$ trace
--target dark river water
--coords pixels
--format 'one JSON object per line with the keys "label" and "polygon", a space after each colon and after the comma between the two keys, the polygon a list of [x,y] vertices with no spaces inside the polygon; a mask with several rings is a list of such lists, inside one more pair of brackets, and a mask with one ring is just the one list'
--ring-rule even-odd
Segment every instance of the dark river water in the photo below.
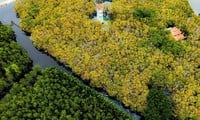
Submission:
{"label": "dark river water", "polygon": [[[50,66],[54,66],[59,68],[60,69],[64,70],[65,69],[61,66],[59,66],[57,62],[52,58],[45,54],[44,54],[36,49],[33,45],[28,35],[27,37],[24,32],[18,27],[15,25],[13,25],[13,30],[15,31],[16,37],[17,42],[24,47],[24,49],[28,52],[29,56],[32,60],[33,61],[33,65],[39,65],[43,68],[49,67]],[[11,24],[11,21],[13,21],[17,24],[19,25],[19,20],[16,16],[15,12],[14,11],[14,3],[10,4],[1,8],[0,9],[0,19],[3,24]]]}
{"label": "dark river water", "polygon": [[[3,7],[0,7],[0,20],[3,24],[8,25],[10,25],[12,20],[13,21],[18,25],[13,25],[12,27],[16,35],[16,39],[19,45],[20,44],[26,50],[30,58],[32,59],[34,67],[36,65],[42,66],[40,67],[42,68],[51,67],[55,67],[64,71],[65,72],[69,73],[67,74],[72,74],[72,71],[68,70],[70,69],[67,69],[61,65],[59,65],[57,61],[56,61],[51,57],[46,54],[43,53],[37,50],[32,43],[29,36],[28,36],[18,27],[20,19],[17,18],[15,13],[14,10],[14,3],[12,3]],[[141,117],[135,113],[131,112],[130,109],[128,109],[124,108],[122,104],[120,102],[110,98],[108,96],[105,92],[100,92],[103,96],[107,98],[116,106],[122,110],[126,112],[132,116],[138,119],[139,120],[141,119]]]}

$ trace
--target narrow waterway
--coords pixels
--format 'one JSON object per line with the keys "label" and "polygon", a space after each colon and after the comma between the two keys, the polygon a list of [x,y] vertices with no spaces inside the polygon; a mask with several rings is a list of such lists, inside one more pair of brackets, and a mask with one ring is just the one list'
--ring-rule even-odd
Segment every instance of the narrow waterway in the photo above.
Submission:
{"label": "narrow waterway", "polygon": [[[64,67],[58,65],[58,64],[54,59],[43,53],[42,53],[35,48],[32,43],[28,35],[27,37],[24,32],[18,27],[15,25],[12,26],[12,27],[16,35],[16,39],[19,44],[24,47],[25,51],[26,50],[33,62],[33,65],[40,65],[42,69],[50,66],[58,67],[57,68],[64,70]],[[16,16],[15,12],[14,11],[14,3],[10,4],[1,8],[0,9],[0,21],[4,24],[11,24],[11,21],[13,21],[17,24],[19,25],[19,20]]]}
{"label": "narrow waterway", "polygon": [[[32,43],[29,36],[28,36],[17,26],[18,25],[19,25],[20,19],[18,19],[14,11],[14,3],[12,3],[10,4],[0,8],[0,20],[3,24],[8,25],[10,25],[12,20],[13,21],[17,24],[12,26],[13,29],[16,35],[16,39],[19,45],[20,44],[26,50],[30,58],[32,59],[34,67],[36,65],[42,66],[40,67],[43,68],[43,69],[49,67],[55,67],[64,71],[68,73],[68,74],[72,74],[72,72],[71,70],[66,68],[61,65],[59,65],[57,61],[55,61],[52,57],[37,50]],[[126,112],[132,116],[138,119],[139,120],[142,118],[129,110],[131,109],[128,109],[124,108],[122,104],[118,101],[115,100],[108,97],[107,93],[103,92],[100,92],[103,96],[107,98],[116,106],[122,110]]]}

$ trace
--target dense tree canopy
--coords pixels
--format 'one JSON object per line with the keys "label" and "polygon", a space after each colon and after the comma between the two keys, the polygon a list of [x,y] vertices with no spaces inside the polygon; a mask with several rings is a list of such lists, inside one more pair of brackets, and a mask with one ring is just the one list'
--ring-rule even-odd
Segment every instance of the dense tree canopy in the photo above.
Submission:
{"label": "dense tree canopy", "polygon": [[6,42],[13,41],[15,36],[13,30],[12,32],[12,28],[9,26],[5,26],[0,23],[0,41],[3,42],[3,41]]}
{"label": "dense tree canopy", "polygon": [[82,83],[77,79],[62,72],[54,68],[50,68],[42,71],[39,67],[35,67],[32,71],[30,71],[32,66],[31,61],[27,54],[22,47],[18,45],[14,39],[14,33],[11,28],[11,26],[4,26],[0,23],[0,114],[0,119],[4,120],[9,119],[9,120],[30,119],[57,119],[61,120],[72,119],[83,119],[87,120],[100,119],[109,119],[111,120],[116,119],[118,120],[133,119],[126,113],[122,111],[107,99]]}
{"label": "dense tree canopy", "polygon": [[9,94],[6,95],[0,102],[0,113],[1,111],[0,119],[16,119],[14,120],[23,119],[38,119],[69,120],[73,119],[80,120],[103,120],[101,119],[110,120],[128,120],[132,118],[125,113],[120,110],[101,95],[90,88],[86,86],[75,78],[64,73],[54,68],[50,68],[42,71],[36,66],[33,71],[26,75],[24,79],[23,79],[18,83],[14,84]]}
{"label": "dense tree canopy", "polygon": [[25,74],[25,72],[29,71],[32,66],[31,63],[31,61],[27,54],[22,47],[17,44],[14,39],[14,33],[12,30],[11,26],[3,26],[1,23],[0,25],[0,98],[8,91],[9,87],[21,77]]}
{"label": "dense tree canopy", "polygon": [[[111,8],[112,20],[106,24],[101,23],[90,19],[89,16],[95,9],[94,1],[90,0],[41,0],[37,1],[33,0],[17,0],[16,5],[16,11],[20,14],[21,20],[21,27],[25,30],[32,33],[32,39],[34,44],[40,49],[46,50],[60,61],[71,67],[73,71],[79,75],[85,80],[90,80],[90,85],[106,90],[110,95],[115,97],[133,110],[144,114],[148,106],[148,97],[150,90],[149,86],[159,86],[162,91],[169,91],[173,103],[173,117],[184,119],[192,119],[199,118],[200,112],[200,102],[199,98],[200,92],[199,86],[200,82],[200,73],[199,69],[200,63],[200,18],[194,15],[189,5],[187,0],[113,0]],[[174,39],[167,30],[167,27],[175,27],[182,29],[181,30],[187,38],[183,41],[174,41]]]}

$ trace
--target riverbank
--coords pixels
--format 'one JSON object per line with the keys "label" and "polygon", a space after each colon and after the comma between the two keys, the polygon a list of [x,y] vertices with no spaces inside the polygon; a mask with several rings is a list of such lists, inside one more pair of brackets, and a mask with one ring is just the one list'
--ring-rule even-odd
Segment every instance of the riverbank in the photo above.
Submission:
{"label": "riverbank", "polygon": [[[3,24],[10,24],[12,20],[13,21],[15,22],[15,25],[12,26],[13,30],[15,31],[17,42],[24,47],[25,51],[26,50],[33,61],[33,65],[39,65],[44,69],[48,67],[52,67],[53,66],[62,70],[68,73],[72,74],[71,71],[66,68],[66,66],[64,67],[62,63],[59,65],[55,58],[53,58],[49,55],[36,49],[32,43],[29,36],[28,36],[18,27],[19,23],[19,19],[17,17],[16,19],[16,14],[14,12],[13,7],[14,9],[14,4],[12,3],[0,10],[0,18],[3,22]],[[105,92],[103,93],[99,89],[99,93],[100,93],[105,97],[111,102],[121,109],[122,110],[126,112],[132,116],[136,117],[136,118],[140,119],[140,117],[135,114],[128,109],[124,108],[122,104],[120,102],[110,98]],[[76,77],[76,78],[80,78],[74,74],[72,75]],[[9,13],[10,14],[5,14],[5,13]]]}
{"label": "riverbank", "polygon": [[[90,28],[84,31],[80,31],[75,28],[73,33],[69,33],[69,37],[66,35],[68,26],[64,23],[68,23],[72,22],[66,20],[71,16],[63,16],[62,22],[56,17],[49,20],[50,22],[47,27],[37,27],[35,34],[40,32],[42,33],[34,35],[38,36],[38,46],[41,46],[42,42],[44,44],[44,48],[49,48],[49,52],[56,56],[58,58],[64,58],[68,63],[73,62],[77,67],[77,71],[72,67],[76,73],[82,74],[78,70],[84,70],[82,79],[96,80],[92,83],[103,86],[102,89],[106,89],[110,96],[116,96],[122,97],[123,102],[127,106],[131,105],[139,110],[137,111],[142,111],[143,107],[148,101],[148,106],[149,104],[149,100],[148,98],[144,105],[142,100],[152,95],[145,96],[145,92],[152,91],[152,87],[147,86],[145,85],[150,85],[148,80],[152,78],[153,82],[150,84],[154,84],[158,82],[160,86],[164,86],[169,85],[169,89],[173,88],[175,87],[171,85],[176,85],[175,89],[179,89],[179,85],[170,82],[179,81],[190,80],[184,73],[186,72],[190,73],[190,71],[188,70],[179,71],[179,68],[185,67],[184,63],[177,67],[178,60],[177,62],[173,55],[171,57],[168,53],[176,51],[177,46],[173,46],[175,45],[168,47],[161,47],[164,48],[171,48],[166,50],[166,52],[160,51],[160,47],[155,44],[153,45],[158,48],[156,48],[156,53],[159,53],[159,56],[153,52],[151,54],[152,48],[149,48],[149,53],[144,53],[143,48],[137,47],[133,43],[138,41],[132,37],[123,37],[129,35],[131,28],[124,28],[121,26],[126,25],[131,26],[129,19],[120,18],[126,22],[119,26],[119,29],[116,29],[116,36],[112,37],[103,34],[104,41],[97,38],[102,38],[102,34],[98,35],[102,32],[97,32]],[[181,26],[185,24],[187,17],[191,15],[196,18],[188,5],[187,0],[182,4],[180,0],[180,7],[174,6],[177,10],[174,10],[174,13],[187,4],[185,11],[180,10],[181,11],[183,16],[180,15],[181,13],[177,13],[178,18],[173,16],[173,12],[169,17],[175,20],[181,20],[177,23]],[[171,81],[171,79],[167,77],[164,84],[157,79],[163,76],[163,78],[170,73],[175,80]],[[196,34],[192,33],[194,27],[189,27],[193,23],[188,22],[187,27],[191,37]],[[153,21],[154,16],[154,12],[150,10],[144,11],[145,10],[138,10],[139,14],[141,11],[145,13],[152,12],[149,16]],[[56,41],[47,39],[50,37],[45,38],[46,33],[50,33],[48,35],[54,36],[55,34]],[[189,61],[187,62],[191,64],[190,69],[194,66],[189,59],[180,57],[179,58],[184,61]],[[195,59],[197,55],[193,54],[191,55],[192,51],[184,54],[191,56],[190,58]],[[169,22],[164,17],[158,19],[162,20],[156,22],[164,23]],[[78,21],[76,25],[76,22],[71,23],[73,29],[77,24],[79,27],[81,21]],[[81,38],[77,38],[86,31],[88,36]],[[180,97],[179,93],[172,92],[178,97],[173,97],[174,101]],[[139,30],[147,30],[146,27],[138,26]],[[145,33],[140,36],[139,34],[135,34],[136,37],[144,37]],[[58,25],[52,25],[53,22],[58,23],[62,23],[64,24]],[[83,22],[86,28],[88,27],[87,20],[85,20],[86,22]],[[128,32],[123,34],[117,30],[121,29],[119,30],[126,31]],[[164,33],[160,33],[158,32],[157,36],[162,37]],[[152,58],[147,56],[153,56],[156,60],[148,61]],[[159,60],[167,63],[165,65],[161,62],[156,62],[158,58]],[[114,25],[121,23],[118,21],[113,21]],[[71,40],[66,40],[66,38],[74,38],[74,34],[76,38]],[[164,61],[169,57],[172,58],[171,61]],[[166,13],[167,15],[166,10],[163,10],[163,17]],[[146,21],[151,25],[153,25],[152,21]],[[131,36],[135,33],[140,31],[134,30]],[[55,16],[58,12],[55,13],[48,16]],[[144,17],[137,14],[136,13],[136,17]],[[27,26],[31,23],[28,19]],[[141,61],[145,56],[145,62]],[[195,49],[195,46],[190,46],[197,51],[199,51]],[[178,78],[183,78],[182,75],[185,75],[183,80]],[[172,5],[168,4],[170,10]],[[173,72],[172,70],[175,70],[180,73]],[[152,36],[153,40],[157,37]],[[81,43],[77,40],[82,39]],[[115,51],[120,51],[120,53],[113,52]],[[189,37],[191,41],[195,40]],[[136,75],[131,75],[132,73],[136,73]],[[155,108],[150,105],[149,108]],[[27,12],[28,8],[23,11]],[[63,15],[62,11],[59,15]],[[24,16],[24,20],[28,17]],[[152,68],[156,68],[155,70],[150,69]],[[125,49],[127,48],[134,48],[132,49]],[[163,73],[159,74],[161,70]],[[149,77],[145,75],[150,74]],[[139,21],[136,18],[135,21]],[[124,40],[127,43],[123,43]],[[54,47],[48,47],[56,45]],[[165,66],[171,66],[169,68]],[[132,110],[136,110],[133,107]],[[176,111],[178,113],[180,109]],[[83,20],[84,21],[84,18],[80,18]],[[149,5],[149,10],[151,7]],[[87,31],[92,31],[94,32],[89,32]],[[140,78],[135,78],[138,76]],[[179,102],[177,102],[178,107]],[[156,9],[159,11],[159,8]],[[164,5],[167,3],[163,3]],[[45,12],[42,14],[46,14]],[[118,26],[114,27],[118,28]],[[46,40],[45,44],[44,40]],[[62,42],[62,44],[58,44]],[[180,51],[176,52],[179,53]],[[157,112],[158,110],[154,111]]]}
{"label": "riverbank", "polygon": [[[18,43],[22,44],[22,45],[26,50],[29,54],[32,60],[33,60],[34,66],[36,65],[40,65],[43,69],[54,66],[55,67],[65,72],[70,75],[74,76],[77,79],[82,83],[92,89],[99,93],[101,93],[105,98],[109,100],[120,109],[136,119],[137,120],[143,119],[143,117],[140,112],[135,111],[131,111],[130,107],[124,107],[126,106],[115,97],[113,97],[109,96],[107,92],[104,90],[99,88],[95,88],[90,86],[90,81],[88,80],[82,80],[82,79],[79,74],[74,73],[70,67],[66,64],[60,61],[55,57],[50,54],[46,51],[42,49],[36,49],[34,45],[32,43],[28,43],[32,41],[30,40],[28,35],[23,31],[22,32],[16,23],[14,23],[13,26],[14,30],[16,31],[17,37],[18,38],[18,35],[22,33],[28,40],[24,41],[24,42],[18,39],[17,39]],[[38,52],[36,53],[30,53],[31,52],[30,49],[32,50],[33,49],[32,48]],[[36,56],[39,54],[40,57],[39,58],[35,57],[33,58],[32,57],[33,54]],[[39,62],[36,64],[34,58],[35,58],[39,59],[37,61]],[[32,45],[28,45],[29,47],[28,46],[27,48],[27,43]],[[18,31],[21,31],[21,33],[18,33]],[[50,65],[45,65],[47,63],[50,63],[48,64]],[[48,61],[53,61],[53,63],[51,62]],[[25,43],[25,44],[22,43],[26,42]],[[54,64],[55,61],[55,66]],[[46,62],[43,62],[44,61]]]}
{"label": "riverbank", "polygon": [[[192,76],[196,76],[187,69],[179,70],[179,68],[185,68],[185,63],[180,63],[178,59],[188,62],[188,66],[196,70],[195,63],[191,63],[190,59],[196,59],[196,54],[191,54],[193,49],[199,51],[195,44],[186,44],[186,42],[174,42],[165,31],[167,26],[174,25],[184,29],[186,34],[188,33],[188,41],[194,41],[196,37],[194,32],[198,23],[193,20],[198,21],[198,17],[194,15],[187,1],[169,1],[167,0],[156,2],[156,0],[148,3],[144,6],[142,2],[138,2],[138,9],[135,9],[134,5],[135,1],[128,3],[118,3],[113,2],[115,17],[111,24],[112,29],[105,32],[101,30],[103,25],[88,19],[88,13],[92,12],[92,9],[85,10],[84,4],[77,0],[70,4],[71,0],[67,0],[67,2],[60,4],[53,11],[49,12],[48,9],[54,7],[50,1],[46,2],[35,2],[35,4],[41,6],[45,5],[49,7],[38,8],[41,12],[33,11],[26,11],[33,6],[31,4],[16,6],[17,10],[19,13],[23,24],[21,24],[23,29],[32,32],[32,38],[34,45],[41,49],[45,49],[50,54],[62,61],[66,62],[72,68],[74,72],[81,76],[82,80],[90,80],[90,85],[105,90],[111,96],[113,96],[125,104],[125,106],[130,107],[133,111],[137,111],[147,115],[148,111],[158,115],[165,116],[158,113],[159,106],[153,111],[150,109],[155,107],[153,102],[158,103],[157,101],[152,100],[152,95],[150,91],[157,93],[154,89],[156,88],[160,90],[161,96],[165,95],[168,99],[175,101],[175,105],[179,106],[180,102],[176,102],[178,97],[174,97],[175,95],[182,96],[175,90],[179,91],[179,82],[190,80],[189,76],[184,75],[186,71]],[[166,96],[162,91],[168,91],[173,94],[169,96]],[[181,108],[176,111],[176,115],[182,117],[180,114]],[[177,109],[169,110],[168,108],[168,115],[171,116],[171,112]],[[90,4],[95,8],[94,3],[88,2]],[[71,12],[69,14],[65,14],[66,10]],[[191,20],[185,24],[191,15]],[[73,4],[80,4],[80,8]],[[131,12],[135,10],[133,14],[125,14]],[[31,15],[36,15],[33,17],[26,17]],[[161,43],[157,43],[158,40],[162,40]],[[174,8],[172,13],[170,8]],[[165,82],[160,81],[165,78]],[[36,21],[40,21],[42,23],[34,22]],[[191,57],[182,57],[187,55]],[[46,13],[48,16],[43,17]],[[158,105],[162,106],[163,102]],[[170,73],[170,77],[166,76]],[[147,113],[145,110],[149,108]],[[58,18],[57,14],[61,15]],[[155,13],[161,13],[158,15]],[[152,94],[156,96],[158,94]],[[157,7],[159,5],[162,7]],[[141,43],[146,43],[142,45]]]}

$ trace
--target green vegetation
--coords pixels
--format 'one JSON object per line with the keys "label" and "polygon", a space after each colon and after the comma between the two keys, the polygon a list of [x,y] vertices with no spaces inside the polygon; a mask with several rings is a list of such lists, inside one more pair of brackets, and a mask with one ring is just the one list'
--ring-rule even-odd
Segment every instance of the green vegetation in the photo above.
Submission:
{"label": "green vegetation", "polygon": [[163,91],[158,90],[158,88],[154,88],[150,89],[150,90],[149,94],[147,98],[148,102],[148,106],[145,112],[145,115],[144,116],[145,120],[162,120],[171,119],[173,111],[172,113],[172,102],[169,97],[167,97]]}
{"label": "green vegetation", "polygon": [[166,31],[155,31],[157,32],[153,32],[151,35],[149,40],[148,41],[149,45],[153,45],[155,47],[159,49],[165,53],[169,53],[169,52],[173,54],[175,56],[179,56],[184,55],[185,51],[185,47],[186,43],[178,42],[174,41],[174,40],[169,38],[169,36],[167,36],[167,33],[170,34]]}
{"label": "green vegetation", "polygon": [[8,42],[13,41],[14,36],[14,32],[13,32],[11,27],[9,26],[3,26],[0,22],[0,42],[6,42],[7,41]]}
{"label": "green vegetation", "polygon": [[93,90],[86,86],[81,83],[77,79],[62,72],[54,68],[50,68],[42,71],[36,68],[28,74],[18,83],[14,84],[9,94],[8,93],[0,103],[0,110],[1,114],[0,119],[16,119],[14,120],[22,119],[54,119],[65,120],[69,119],[84,120],[101,120],[99,119],[111,120],[115,119],[120,120],[133,119],[129,117],[129,116],[122,112],[106,99],[101,95],[97,93]]}
{"label": "green vegetation", "polygon": [[133,13],[134,16],[140,19],[143,18],[150,18],[155,16],[155,12],[152,10],[138,9],[136,9]]}
{"label": "green vegetation", "polygon": [[[44,50],[62,62],[68,64],[71,69],[85,80],[90,80],[91,86],[103,89],[107,91],[109,95],[114,97],[123,102],[125,106],[129,107],[134,111],[140,112],[143,115],[148,116],[152,114],[147,112],[147,108],[151,110],[148,106],[152,106],[148,96],[152,91],[148,86],[151,82],[155,83],[163,91],[169,91],[173,106],[173,113],[171,117],[170,112],[162,116],[158,116],[158,118],[172,117],[178,119],[195,119],[200,118],[200,102],[199,98],[200,94],[200,72],[199,68],[200,64],[200,33],[199,35],[200,18],[194,15],[189,5],[187,0],[128,0],[114,0],[111,7],[112,20],[107,24],[102,24],[89,18],[89,15],[95,11],[95,5],[93,0],[61,0],[57,1],[53,0],[17,0],[16,5],[16,11],[20,14],[21,20],[21,27],[25,30],[32,33],[32,39],[37,48]],[[167,27],[178,27],[188,38],[184,41],[175,41],[171,34],[166,31]],[[33,7],[34,1],[34,10],[28,9]],[[155,108],[155,111],[160,109]],[[157,96],[164,96],[160,94]],[[153,92],[157,93],[154,89]]]}
{"label": "green vegetation", "polygon": [[14,82],[18,81],[19,78],[23,76],[26,72],[30,70],[32,66],[31,63],[31,61],[27,54],[22,48],[22,47],[20,46],[13,40],[14,36],[14,32],[13,32],[11,27],[9,26],[4,26],[0,24],[0,98],[7,92]]}
{"label": "green vegetation", "polygon": [[26,52],[12,39],[14,35],[11,26],[6,26],[0,25],[0,37],[1,35],[0,44],[0,114],[0,120],[9,120],[32,119],[41,119],[66,120],[70,119],[91,120],[97,119],[115,120],[113,119],[122,120],[130,120],[135,118],[132,118],[124,112],[123,112],[107,99],[92,89],[86,86],[77,79],[65,73],[54,68],[50,68],[42,71],[39,67],[35,67],[31,72],[30,70],[32,66],[31,61]]}

